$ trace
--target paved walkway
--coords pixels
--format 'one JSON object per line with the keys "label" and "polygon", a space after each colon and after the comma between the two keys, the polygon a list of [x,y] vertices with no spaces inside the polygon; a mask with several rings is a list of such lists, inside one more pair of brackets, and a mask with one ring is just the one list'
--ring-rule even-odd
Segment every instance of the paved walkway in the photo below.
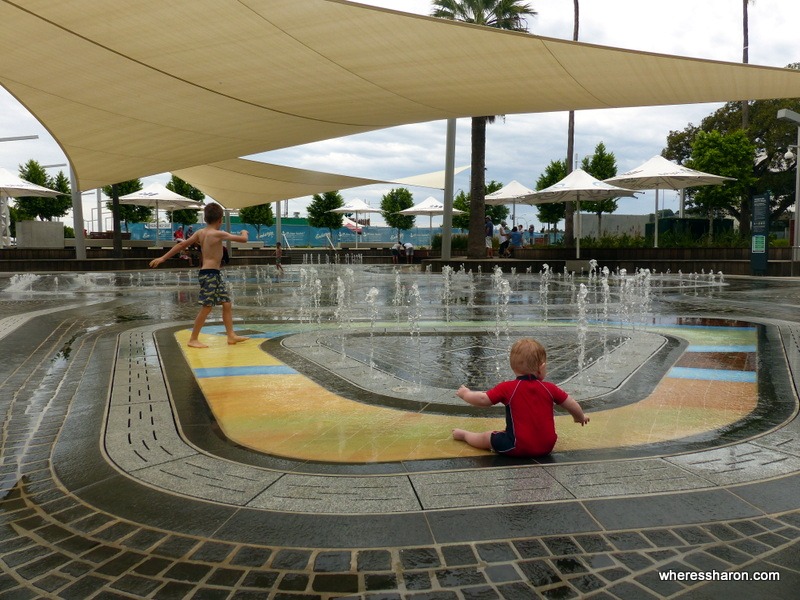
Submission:
{"label": "paved walkway", "polygon": [[[706,312],[732,312],[763,324],[758,359],[772,366],[761,383],[773,401],[755,429],[752,422],[685,442],[681,451],[657,446],[645,453],[625,449],[555,454],[550,460],[508,462],[490,456],[368,464],[340,464],[260,455],[228,442],[216,430],[194,375],[177,347],[174,332],[187,321],[142,320],[134,297],[63,303],[47,301],[7,303],[10,314],[0,322],[0,409],[3,415],[0,520],[0,598],[352,598],[434,600],[558,598],[712,598],[795,597],[800,581],[800,443],[794,371],[800,364],[800,332],[789,317],[797,307],[772,305],[770,320],[758,315],[765,307],[743,293],[723,301],[702,301]],[[661,580],[669,572],[727,577],[778,571],[780,582]],[[687,300],[685,309],[696,311],[701,302]]]}

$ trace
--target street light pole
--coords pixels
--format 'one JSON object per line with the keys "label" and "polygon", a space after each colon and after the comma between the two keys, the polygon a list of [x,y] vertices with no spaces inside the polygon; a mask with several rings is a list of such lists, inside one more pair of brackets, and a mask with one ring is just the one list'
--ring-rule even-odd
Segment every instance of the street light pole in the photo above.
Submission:
{"label": "street light pole", "polygon": [[777,119],[788,121],[794,123],[797,127],[797,147],[795,155],[795,167],[796,171],[795,184],[795,195],[794,216],[795,222],[794,233],[792,243],[792,275],[794,275],[794,266],[796,261],[800,260],[800,168],[797,167],[800,160],[800,114],[794,111],[787,109],[780,109],[777,114]]}

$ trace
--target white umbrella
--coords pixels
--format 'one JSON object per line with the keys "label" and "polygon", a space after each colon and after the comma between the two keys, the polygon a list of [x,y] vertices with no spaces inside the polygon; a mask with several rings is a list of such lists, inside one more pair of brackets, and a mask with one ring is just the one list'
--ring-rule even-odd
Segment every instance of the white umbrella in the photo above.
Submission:
{"label": "white umbrella", "polygon": [[[429,223],[431,246],[432,244],[432,217],[435,215],[443,215],[445,211],[443,203],[431,196],[427,198],[423,201],[409,208],[399,211],[399,214],[408,215],[429,216]],[[452,215],[462,215],[466,212],[456,209],[452,209]]]}
{"label": "white umbrella", "polygon": [[152,183],[141,190],[119,197],[120,204],[144,206],[156,209],[156,231],[154,244],[158,246],[158,238],[159,234],[158,225],[158,212],[160,208],[169,211],[189,209],[201,210],[204,206],[203,202],[198,202],[185,197],[170,190],[160,183]]}
{"label": "white umbrella", "polygon": [[6,247],[10,246],[10,213],[8,205],[8,198],[14,198],[31,196],[40,197],[55,197],[63,194],[62,193],[51,189],[34,184],[23,179],[17,175],[3,168],[0,168],[0,247]]}
{"label": "white umbrella", "polygon": [[655,189],[655,216],[654,247],[658,247],[658,197],[659,189],[666,189],[679,190],[689,187],[709,185],[718,185],[735,179],[694,170],[674,163],[659,155],[656,155],[641,165],[627,172],[605,180],[607,183],[623,185],[631,189],[640,190]]}
{"label": "white umbrella", "polygon": [[[379,213],[383,211],[370,207],[367,203],[360,199],[354,199],[347,202],[341,207],[327,211],[329,212],[343,214],[355,213],[356,218],[354,222],[358,223],[358,213]],[[358,246],[358,235],[356,235],[356,249]]]}
{"label": "white umbrella", "polygon": [[578,226],[576,252],[576,258],[580,258],[580,238],[581,232],[580,201],[598,201],[622,196],[635,197],[635,191],[614,186],[595,178],[582,169],[577,169],[556,183],[542,190],[533,193],[525,197],[524,201],[530,204],[538,204],[576,201],[578,220]]}
{"label": "white umbrella", "polygon": [[522,201],[521,198],[529,195],[535,191],[528,188],[515,180],[512,181],[500,189],[485,196],[485,204],[492,205],[512,204],[512,224],[516,225],[515,218],[516,208],[516,204]]}

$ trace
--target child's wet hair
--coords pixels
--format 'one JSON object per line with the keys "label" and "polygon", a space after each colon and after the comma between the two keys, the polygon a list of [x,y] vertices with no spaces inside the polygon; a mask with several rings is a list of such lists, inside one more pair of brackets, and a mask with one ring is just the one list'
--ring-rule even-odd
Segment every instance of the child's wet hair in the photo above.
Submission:
{"label": "child's wet hair", "polygon": [[510,352],[510,366],[515,373],[523,375],[535,374],[539,372],[540,368],[546,361],[546,351],[543,345],[534,339],[530,338],[523,338],[514,343]]}

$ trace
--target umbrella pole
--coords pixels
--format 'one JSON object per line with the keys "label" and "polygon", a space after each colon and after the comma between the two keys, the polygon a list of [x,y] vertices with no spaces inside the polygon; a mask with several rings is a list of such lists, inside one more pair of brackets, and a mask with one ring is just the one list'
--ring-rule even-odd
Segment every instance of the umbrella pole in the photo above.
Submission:
{"label": "umbrella pole", "polygon": [[432,222],[432,214],[430,214],[429,217],[429,246],[432,251],[432,239],[433,235]]}
{"label": "umbrella pole", "polygon": [[512,223],[515,228],[516,226],[516,201],[512,201]]}
{"label": "umbrella pole", "polygon": [[655,192],[655,218],[654,241],[654,248],[658,248],[658,226],[659,222],[658,211],[659,204],[658,199],[659,199],[658,194],[659,190],[656,185]]}
{"label": "umbrella pole", "polygon": [[156,202],[155,225],[155,236],[154,247],[158,247],[159,241],[159,210],[158,199]]}
{"label": "umbrella pole", "polygon": [[576,202],[577,212],[577,218],[578,222],[577,224],[577,228],[578,236],[577,234],[576,255],[576,259],[580,259],[580,241],[582,230],[581,220],[580,205],[580,199],[578,198]]}
{"label": "umbrella pole", "polygon": [[355,234],[356,240],[355,248],[358,249],[359,245],[359,236],[358,229],[359,225],[358,220],[358,212],[355,212],[356,220]]}

